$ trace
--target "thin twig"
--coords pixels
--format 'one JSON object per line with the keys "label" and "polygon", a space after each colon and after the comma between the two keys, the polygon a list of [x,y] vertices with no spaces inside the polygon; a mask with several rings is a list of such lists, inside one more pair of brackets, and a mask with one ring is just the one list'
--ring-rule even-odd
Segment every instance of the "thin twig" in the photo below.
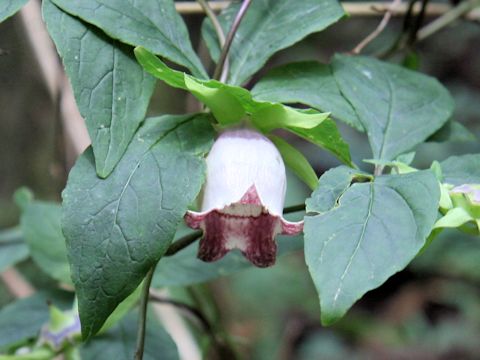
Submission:
{"label": "thin twig", "polygon": [[216,32],[217,36],[218,37],[220,46],[223,47],[225,43],[225,36],[223,30],[219,21],[217,17],[207,1],[203,0],[197,0],[200,5],[205,13],[209,18],[213,25]]}
{"label": "thin twig", "polygon": [[372,32],[357,45],[351,52],[354,54],[358,54],[371,42],[381,34],[388,24],[393,14],[399,6],[403,0],[393,0],[392,4],[389,8],[385,13],[384,16],[379,24],[376,29]]}
{"label": "thin twig", "polygon": [[433,21],[419,30],[417,34],[417,41],[421,41],[432,35],[450,24],[459,18],[468,13],[472,10],[480,5],[480,1],[476,0],[465,0],[451,10],[447,12],[437,19]]}
{"label": "thin twig", "polygon": [[140,310],[138,324],[137,339],[135,355],[135,360],[142,360],[143,358],[145,340],[146,328],[146,322],[148,305],[149,295],[150,286],[154,275],[155,265],[149,271],[146,276],[143,287],[142,292],[142,296],[140,306]]}
{"label": "thin twig", "polygon": [[217,65],[215,69],[213,78],[225,82],[228,76],[228,67],[224,66],[232,43],[235,35],[246,12],[251,3],[251,0],[244,0],[235,18],[231,28],[228,34],[221,52]]}
{"label": "thin twig", "polygon": [[304,211],[305,209],[305,204],[303,203],[299,204],[298,204],[290,206],[284,208],[283,212],[284,214],[297,212]]}
{"label": "thin twig", "polygon": [[195,231],[193,232],[188,234],[184,236],[170,245],[164,256],[172,256],[174,255],[178,252],[187,247],[194,242],[199,239],[202,235],[202,231]]}
{"label": "thin twig", "polygon": [[[391,3],[386,1],[384,2],[354,2],[349,1],[341,3],[346,12],[352,17],[377,17],[381,16],[387,11]],[[186,1],[184,2],[176,2],[176,9],[180,14],[185,15],[203,14],[205,12],[200,5],[194,1]],[[442,15],[452,9],[452,6],[446,3],[433,3],[428,6],[428,11],[426,11],[425,16],[430,17],[434,17]],[[209,1],[210,8],[215,12],[218,12],[224,9],[232,3],[232,1]],[[407,4],[402,4],[392,16],[402,16],[407,13],[408,6]],[[470,20],[480,20],[480,11],[473,10],[465,17]],[[417,14],[420,10],[420,6],[415,6],[412,13]]]}
{"label": "thin twig", "polygon": [[[223,48],[225,44],[225,35],[221,25],[217,17],[214,12],[211,8],[209,4],[206,0],[197,0],[210,20],[211,21],[216,33],[219,43],[220,48]],[[229,66],[229,62],[228,57],[225,61],[224,67],[226,72],[228,73]]]}

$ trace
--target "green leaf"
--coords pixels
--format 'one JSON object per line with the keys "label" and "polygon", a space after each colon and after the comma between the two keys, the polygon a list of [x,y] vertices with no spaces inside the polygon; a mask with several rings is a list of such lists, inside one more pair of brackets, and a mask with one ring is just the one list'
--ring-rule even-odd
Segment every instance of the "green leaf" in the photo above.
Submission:
{"label": "green leaf", "polygon": [[270,134],[269,138],[275,145],[280,152],[284,161],[289,168],[306,184],[313,190],[316,188],[318,182],[318,178],[315,172],[308,161],[303,154],[294,147],[287,142],[281,138]]}
{"label": "green leaf", "polygon": [[97,0],[52,0],[56,5],[65,11],[81,19],[98,27],[111,37],[127,44],[135,46],[142,46],[159,55],[173,62],[186,67],[196,76],[203,78],[208,77],[204,68],[192,47],[186,26],[181,17],[176,11],[173,0],[162,0],[142,1],[120,0],[111,1]]}
{"label": "green leaf", "polygon": [[142,48],[135,48],[135,55],[142,66],[153,75],[174,87],[189,91],[209,108],[219,123],[223,126],[231,125],[249,119],[253,125],[262,132],[269,132],[275,129],[282,128],[294,133],[331,152],[345,163],[352,165],[348,146],[342,138],[334,122],[328,118],[329,113],[319,113],[313,109],[301,110],[286,106],[279,103],[255,100],[249,91],[240,87],[224,84],[215,80],[201,80],[169,68],[153,54]]}
{"label": "green leaf", "polygon": [[[411,174],[382,176],[369,183],[355,183],[343,192],[335,191],[336,200],[332,209],[321,214],[305,217],[305,256],[309,270],[319,294],[322,314],[322,323],[327,325],[336,322],[366,292],[379,286],[395,273],[401,270],[412,260],[422,247],[436,219],[440,194],[437,180],[431,171],[418,171]],[[328,181],[325,189],[321,177],[318,191],[325,193],[332,192],[333,178]],[[338,171],[338,189],[345,189],[346,171]],[[310,204],[310,208],[323,209],[325,205],[315,202]]]}
{"label": "green leaf", "polygon": [[337,201],[350,186],[354,182],[368,182],[373,181],[373,176],[345,166],[340,166],[329,170],[324,173],[319,180],[318,187],[306,201],[306,209],[307,213],[315,212],[320,213],[326,212],[332,209],[337,205]]}
{"label": "green leaf", "polygon": [[19,10],[26,4],[28,0],[2,0],[2,3],[0,3],[0,22],[4,21],[5,20],[16,13]]}
{"label": "green leaf", "polygon": [[372,58],[358,56],[354,57],[341,55],[336,55],[332,63],[334,75],[342,94],[353,107],[367,133],[374,158],[380,160],[393,160],[399,155],[409,151],[425,140],[439,129],[451,118],[454,107],[453,101],[447,90],[435,79],[393,64],[386,63]]}
{"label": "green leaf", "polygon": [[[260,69],[273,54],[280,50],[290,46],[312,33],[321,31],[344,16],[344,11],[338,2],[333,0],[305,0],[298,2],[287,0],[265,0],[252,2],[236,33],[229,54],[230,70],[228,82],[237,85],[244,83],[248,78]],[[220,53],[219,44],[217,37],[210,20],[206,19],[202,28],[202,33],[213,59],[217,61]],[[240,3],[234,3],[221,13],[219,20],[225,34],[229,32],[234,19],[241,5]]]}
{"label": "green leaf", "polygon": [[4,230],[0,230],[0,272],[2,272],[8,268],[8,267],[13,266],[19,262],[24,260],[29,257],[29,252],[28,247],[25,243],[23,237],[22,230],[18,227]]}
{"label": "green leaf", "polygon": [[[125,317],[119,324],[106,333],[96,337],[82,346],[80,350],[82,360],[114,359],[117,360],[130,360],[134,358],[137,332],[137,311]],[[155,315],[152,312],[147,319],[144,354],[143,360],[175,360],[179,359],[178,352],[175,343],[155,319]]]}
{"label": "green leaf", "polygon": [[455,228],[459,227],[472,220],[474,220],[470,214],[464,209],[459,207],[451,209],[442,217],[435,223],[434,228]]}
{"label": "green leaf", "polygon": [[20,222],[21,228],[33,259],[40,268],[54,279],[66,284],[72,284],[69,264],[67,260],[67,254],[65,242],[61,227],[61,208],[59,204],[36,201],[32,201],[23,211]]}
{"label": "green leaf", "polygon": [[92,143],[98,175],[103,178],[108,176],[123,155],[137,128],[144,119],[155,84],[155,79],[141,69],[133,56],[131,48],[109,38],[98,30],[67,14],[54,5],[50,0],[45,0],[43,4],[43,16],[60,55],[71,83],[80,112],[85,120]]}
{"label": "green leaf", "polygon": [[143,281],[135,291],[130,294],[126,299],[121,302],[107,319],[99,331],[100,335],[101,334],[107,331],[115,325],[126,316],[139,301],[142,293]]}
{"label": "green leaf", "polygon": [[334,121],[330,119],[325,119],[324,121],[314,128],[309,129],[292,126],[287,127],[286,129],[295,134],[320,147],[330,152],[334,155],[341,161],[349,166],[353,166],[348,143],[344,141]]}
{"label": "green leaf", "polygon": [[480,184],[480,154],[466,154],[468,155],[452,156],[440,163],[443,177],[443,182],[454,185],[471,184]]}
{"label": "green leaf", "polygon": [[[194,243],[171,257],[164,257],[157,265],[152,283],[152,287],[186,286],[201,283],[232,274],[245,269],[253,268],[253,265],[238,251],[231,251],[224,257],[218,261],[209,263],[201,261],[197,257],[198,243]],[[302,249],[303,245],[302,236],[277,236],[277,243],[278,247],[277,256],[279,257]]]}
{"label": "green leaf", "polygon": [[205,165],[204,156],[212,144],[213,132],[208,114],[200,115],[170,116],[148,119],[138,131],[118,165],[107,179],[101,179],[96,176],[92,152],[89,148],[79,159],[70,173],[67,186],[63,193],[63,231],[67,241],[67,248],[74,283],[77,291],[83,336],[87,339],[97,332],[118,304],[136,289],[149,269],[160,259],[172,241],[177,227],[187,209],[199,192],[204,178]]}
{"label": "green leaf", "polygon": [[253,96],[258,100],[271,101],[276,101],[284,103],[302,103],[321,111],[326,111],[331,112],[333,117],[342,121],[363,132],[363,126],[354,110],[347,100],[343,97],[333,76],[331,66],[311,61],[289,64],[273,69],[255,85],[252,91]]}
{"label": "green leaf", "polygon": [[464,126],[460,123],[456,121],[450,120],[441,128],[427,139],[428,142],[463,142],[476,141],[476,136]]}
{"label": "green leaf", "polygon": [[0,349],[5,349],[30,339],[37,337],[41,328],[49,319],[48,301],[52,301],[55,305],[65,308],[71,305],[72,298],[63,292],[40,292],[30,297],[18,300],[4,307],[0,311]]}

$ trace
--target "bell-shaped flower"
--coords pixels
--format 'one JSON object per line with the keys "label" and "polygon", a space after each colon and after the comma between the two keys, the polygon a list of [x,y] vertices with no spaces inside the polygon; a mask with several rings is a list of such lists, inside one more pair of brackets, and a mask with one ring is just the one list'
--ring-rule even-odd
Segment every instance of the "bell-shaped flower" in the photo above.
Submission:
{"label": "bell-shaped flower", "polygon": [[286,190],[286,176],[285,167],[281,156],[274,144],[262,134],[250,129],[234,129],[223,132],[215,142],[207,158],[207,169],[206,180],[203,191],[203,200],[200,212],[188,211],[185,217],[186,222],[191,228],[203,230],[203,236],[200,242],[198,256],[202,261],[214,261],[223,257],[229,250],[238,249],[257,267],[272,266],[275,262],[277,248],[275,238],[276,234],[295,235],[303,230],[303,222],[288,222],[282,216]]}

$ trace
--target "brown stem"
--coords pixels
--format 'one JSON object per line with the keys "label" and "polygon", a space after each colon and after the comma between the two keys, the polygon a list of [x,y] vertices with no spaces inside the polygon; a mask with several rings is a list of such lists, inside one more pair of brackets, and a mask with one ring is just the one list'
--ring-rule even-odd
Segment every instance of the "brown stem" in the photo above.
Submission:
{"label": "brown stem", "polygon": [[149,271],[146,276],[143,287],[142,292],[142,296],[140,306],[140,311],[138,323],[137,337],[137,341],[135,355],[135,360],[142,360],[143,358],[145,341],[146,327],[146,322],[148,305],[149,295],[149,291],[152,279],[154,274],[155,266],[153,266]]}
{"label": "brown stem", "polygon": [[221,52],[217,65],[215,69],[213,78],[224,82],[227,80],[229,69],[226,62],[227,57],[232,43],[235,35],[246,12],[251,3],[251,0],[244,0],[237,14],[230,30],[228,34]]}

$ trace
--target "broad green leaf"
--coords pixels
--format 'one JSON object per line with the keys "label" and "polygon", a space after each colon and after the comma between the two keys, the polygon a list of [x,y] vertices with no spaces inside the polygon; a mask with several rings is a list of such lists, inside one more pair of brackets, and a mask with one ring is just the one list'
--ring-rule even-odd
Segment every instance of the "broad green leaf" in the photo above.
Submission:
{"label": "broad green leaf", "polygon": [[337,201],[350,186],[355,182],[369,182],[373,180],[373,176],[345,166],[340,166],[329,170],[324,173],[319,180],[318,187],[306,201],[306,209],[307,213],[321,213],[326,212],[332,209],[337,205]]}
{"label": "broad green leaf", "polygon": [[[392,275],[405,267],[415,256],[423,246],[436,219],[440,194],[437,180],[431,171],[419,171],[411,174],[382,176],[369,183],[355,183],[343,192],[336,192],[337,199],[332,209],[323,213],[305,218],[305,256],[309,270],[319,294],[323,323],[327,325],[336,322],[366,292],[379,286]],[[318,191],[329,193],[334,183],[331,178],[327,183],[327,188],[323,189],[321,177]],[[339,188],[345,188],[345,171],[338,172]],[[323,204],[312,203],[309,208],[323,209]]]}
{"label": "broad green leaf", "polygon": [[62,228],[67,241],[67,248],[72,274],[78,297],[83,336],[87,339],[97,332],[118,304],[137,288],[147,272],[162,256],[172,241],[177,227],[187,209],[199,192],[204,178],[205,165],[203,157],[210,148],[213,136],[209,115],[197,115],[175,116],[168,115],[157,118],[147,119],[130,144],[124,156],[107,180],[96,177],[92,152],[89,148],[79,159],[70,173],[66,188],[63,193],[63,213]]}
{"label": "broad green leaf", "polygon": [[[80,347],[81,360],[98,360],[103,359],[126,360],[130,360],[134,358],[136,348],[137,326],[137,321],[138,311],[128,315],[116,326],[104,334],[98,336]],[[175,343],[155,319],[155,313],[150,313],[147,319],[144,354],[143,360],[175,360],[179,359],[178,352]]]}
{"label": "broad green leaf", "polygon": [[2,350],[36,337],[39,333],[40,329],[49,319],[48,301],[63,308],[68,308],[71,304],[72,298],[63,292],[41,292],[27,298],[18,300],[4,307],[0,311],[0,349]]}
{"label": "broad green leaf", "polygon": [[36,201],[32,201],[23,211],[20,222],[25,241],[29,248],[31,256],[35,262],[44,272],[62,283],[71,284],[70,270],[67,258],[67,254],[65,242],[61,227],[61,208],[59,204]]}
{"label": "broad green leaf", "polygon": [[[203,262],[197,258],[198,243],[194,243],[171,257],[165,257],[158,263],[152,283],[152,287],[182,286],[186,286],[206,282],[220,277],[227,276],[242,270],[254,267],[239,251],[232,251],[223,258],[218,261],[212,262]],[[302,236],[277,236],[277,243],[278,247],[277,256],[279,257],[302,249],[303,245]]]}
{"label": "broad green leaf", "polygon": [[316,188],[318,182],[318,178],[315,172],[308,161],[302,153],[286,141],[279,137],[270,134],[269,138],[275,145],[280,152],[285,163],[299,178],[313,190]]}
{"label": "broad green leaf", "polygon": [[135,46],[142,46],[159,55],[173,62],[186,67],[196,76],[203,78],[207,77],[205,70],[198,57],[192,47],[186,26],[181,17],[176,11],[173,0],[153,0],[145,1],[123,0],[108,1],[102,0],[52,0],[56,5],[65,11],[79,18],[98,27],[111,37],[127,44]]}
{"label": "broad green leaf", "polygon": [[427,139],[428,142],[463,142],[476,141],[476,136],[460,123],[456,121],[450,120],[441,128]]}
{"label": "broad green leaf", "polygon": [[279,103],[255,100],[249,91],[240,87],[224,84],[215,80],[201,80],[169,68],[153,54],[142,48],[135,48],[135,55],[142,66],[153,75],[174,87],[189,91],[209,108],[219,123],[223,126],[231,125],[243,121],[250,120],[253,125],[262,132],[269,132],[275,129],[282,128],[294,133],[331,152],[342,161],[350,165],[351,161],[348,145],[343,140],[334,122],[328,118],[329,113],[319,113],[313,109],[301,110],[286,106]]}
{"label": "broad green leaf", "polygon": [[441,162],[440,165],[442,170],[443,182],[454,185],[471,184],[480,184],[480,154],[466,154],[468,155],[453,156]]}
{"label": "broad green leaf", "polygon": [[0,272],[2,272],[8,268],[8,267],[13,266],[19,262],[25,260],[29,255],[29,250],[27,245],[25,244],[22,231],[19,227],[9,228],[11,229],[0,230]]}
{"label": "broad green leaf", "polygon": [[[229,54],[230,70],[228,82],[237,85],[244,83],[248,78],[259,70],[273,54],[280,50],[290,46],[312,33],[320,31],[337,21],[344,16],[344,12],[339,2],[332,0],[303,0],[299,2],[288,0],[257,0],[252,2],[235,35]],[[202,33],[213,59],[217,61],[220,53],[219,44],[217,37],[210,20],[206,19],[202,28]],[[241,3],[233,3],[218,17],[225,34],[227,34],[240,7]]]}
{"label": "broad green leaf", "polygon": [[103,178],[108,176],[123,155],[137,128],[144,119],[156,80],[141,69],[133,56],[131,48],[109,38],[105,34],[62,11],[49,0],[45,0],[43,4],[43,16],[60,55],[71,83],[80,112],[85,120],[92,143],[98,175]]}
{"label": "broad green leaf", "polygon": [[272,70],[256,84],[252,91],[253,96],[258,100],[271,101],[276,101],[284,103],[302,103],[321,111],[331,112],[333,117],[338,119],[363,132],[363,127],[354,110],[347,100],[343,97],[333,76],[331,66],[312,61],[306,62],[293,63],[278,67]]}
{"label": "broad green leaf", "polygon": [[367,133],[374,158],[380,160],[393,160],[399,155],[409,151],[425,140],[439,129],[451,118],[454,106],[453,100],[446,89],[435,79],[393,64],[386,63],[372,58],[357,56],[336,55],[332,63],[333,73],[342,94],[353,107]]}
{"label": "broad green leaf", "polygon": [[16,13],[22,7],[26,4],[28,0],[3,0],[0,4],[0,22],[1,22],[5,20]]}

